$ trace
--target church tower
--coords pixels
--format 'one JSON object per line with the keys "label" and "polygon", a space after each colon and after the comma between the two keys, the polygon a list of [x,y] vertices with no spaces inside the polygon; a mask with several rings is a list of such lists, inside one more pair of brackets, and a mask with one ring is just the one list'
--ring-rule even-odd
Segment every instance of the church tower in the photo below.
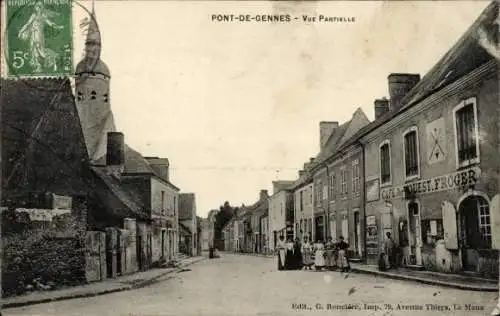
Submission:
{"label": "church tower", "polygon": [[107,132],[115,132],[116,130],[110,104],[110,72],[108,66],[100,59],[101,51],[101,36],[97,22],[93,2],[92,7],[92,12],[89,18],[88,26],[85,44],[85,54],[83,58],[76,66],[75,79],[75,94],[77,107],[79,114],[88,153],[91,161],[95,161],[105,156],[107,143]]}

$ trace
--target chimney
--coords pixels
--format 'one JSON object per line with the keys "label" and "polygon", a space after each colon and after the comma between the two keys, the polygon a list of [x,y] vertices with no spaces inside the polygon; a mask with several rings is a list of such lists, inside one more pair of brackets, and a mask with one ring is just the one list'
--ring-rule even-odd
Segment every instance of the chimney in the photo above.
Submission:
{"label": "chimney", "polygon": [[144,157],[148,162],[156,174],[161,178],[167,181],[169,181],[169,162],[168,158],[150,157]]}
{"label": "chimney", "polygon": [[311,165],[314,161],[315,159],[316,158],[312,158],[313,157],[309,158],[311,160],[309,161]]}
{"label": "chimney", "polygon": [[390,99],[390,106],[391,110],[395,110],[400,108],[402,106],[401,101],[404,97],[420,80],[420,74],[393,73],[392,73],[388,76],[388,80]]}
{"label": "chimney", "polygon": [[124,134],[120,132],[107,132],[107,147],[106,160],[106,164],[110,166],[114,166],[123,165],[125,161],[125,153]]}
{"label": "chimney", "polygon": [[261,190],[260,193],[260,200],[265,200],[269,197],[268,192],[268,190]]}
{"label": "chimney", "polygon": [[299,170],[298,173],[299,177],[302,177],[304,175],[305,171],[303,170]]}
{"label": "chimney", "polygon": [[379,119],[382,116],[387,112],[390,110],[389,101],[387,98],[383,97],[382,99],[377,99],[374,101],[375,115],[375,120]]}
{"label": "chimney", "polygon": [[322,121],[319,123],[320,135],[320,150],[324,150],[323,149],[327,142],[330,136],[331,136],[335,129],[339,127],[339,123],[335,121]]}

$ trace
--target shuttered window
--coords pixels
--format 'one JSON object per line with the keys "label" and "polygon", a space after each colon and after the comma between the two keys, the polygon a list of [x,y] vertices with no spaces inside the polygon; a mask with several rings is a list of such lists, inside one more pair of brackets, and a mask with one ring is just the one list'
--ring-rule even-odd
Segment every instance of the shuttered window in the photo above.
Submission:
{"label": "shuttered window", "polygon": [[336,181],[336,177],[335,173],[331,173],[329,177],[329,188],[330,200],[334,200],[335,198],[335,191]]}
{"label": "shuttered window", "polygon": [[352,171],[352,176],[353,194],[358,195],[360,191],[360,173],[359,162],[360,161],[356,160],[353,162]]}
{"label": "shuttered window", "polygon": [[461,104],[455,112],[456,139],[457,147],[457,157],[459,166],[467,165],[474,162],[479,156],[478,149],[477,120],[475,113],[475,99],[469,99]]}
{"label": "shuttered window", "polygon": [[380,155],[381,177],[381,184],[386,183],[391,181],[390,154],[390,147],[389,143],[384,143],[380,148]]}
{"label": "shuttered window", "polygon": [[405,169],[405,173],[407,177],[415,176],[419,174],[419,160],[418,151],[417,132],[413,130],[414,131],[407,132],[404,137],[404,141]]}

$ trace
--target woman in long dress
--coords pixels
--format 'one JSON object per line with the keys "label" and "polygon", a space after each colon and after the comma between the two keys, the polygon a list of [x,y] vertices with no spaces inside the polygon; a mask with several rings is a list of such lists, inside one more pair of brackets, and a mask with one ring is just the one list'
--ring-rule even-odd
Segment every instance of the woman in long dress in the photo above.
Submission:
{"label": "woman in long dress", "polygon": [[276,247],[278,263],[278,270],[284,270],[285,268],[285,261],[286,247],[283,236],[280,236]]}
{"label": "woman in long dress", "polygon": [[314,260],[315,270],[322,270],[325,266],[325,252],[323,242],[320,240],[318,240],[317,244],[316,242]]}
{"label": "woman in long dress", "polygon": [[300,240],[299,238],[296,238],[294,244],[294,269],[296,270],[300,270],[302,267],[302,256]]}
{"label": "woman in long dress", "polygon": [[304,270],[312,270],[311,266],[313,265],[312,254],[313,248],[312,250],[312,245],[311,245],[307,236],[304,236],[304,241],[301,248],[303,262]]}
{"label": "woman in long dress", "polygon": [[328,270],[332,270],[336,267],[334,255],[336,245],[333,242],[331,237],[328,237],[325,246],[325,266]]}
{"label": "woman in long dress", "polygon": [[294,268],[294,244],[292,239],[290,237],[287,241],[286,246],[285,265],[285,269],[288,270],[293,270]]}

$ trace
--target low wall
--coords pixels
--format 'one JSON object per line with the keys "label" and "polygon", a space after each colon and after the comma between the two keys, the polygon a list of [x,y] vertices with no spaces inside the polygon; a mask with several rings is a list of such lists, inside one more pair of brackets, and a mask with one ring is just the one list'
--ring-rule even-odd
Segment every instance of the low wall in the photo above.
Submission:
{"label": "low wall", "polygon": [[49,289],[57,288],[61,286],[82,284],[85,283],[85,254],[83,241],[76,237],[67,237],[59,238],[48,236],[42,232],[27,232],[27,233],[5,236],[3,242],[2,291],[3,296],[20,295],[31,289]]}

